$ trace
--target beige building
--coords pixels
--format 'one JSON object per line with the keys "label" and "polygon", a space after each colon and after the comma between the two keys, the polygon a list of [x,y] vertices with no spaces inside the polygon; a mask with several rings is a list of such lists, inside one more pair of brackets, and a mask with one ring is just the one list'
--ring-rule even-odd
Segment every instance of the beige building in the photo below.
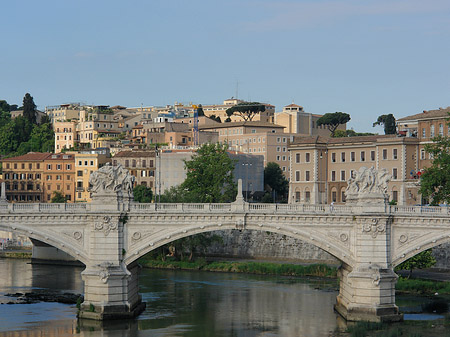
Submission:
{"label": "beige building", "polygon": [[135,183],[137,185],[142,185],[146,186],[150,188],[155,192],[155,160],[156,156],[154,150],[139,150],[133,151],[122,151],[118,153],[112,158],[112,162],[114,166],[121,164],[125,168],[129,170],[132,175],[136,178]]}
{"label": "beige building", "polygon": [[401,205],[412,205],[422,203],[418,194],[419,185],[415,174],[419,168],[418,154],[419,150],[419,142],[417,138],[409,137],[387,136],[346,137],[342,138],[304,137],[297,137],[289,147],[290,159],[290,182],[289,203],[310,203],[314,204],[335,203],[345,203],[344,193],[347,187],[347,180],[362,167],[373,167],[377,169],[386,169],[392,177],[389,187],[390,200],[394,200]]}
{"label": "beige building", "polygon": [[54,121],[53,125],[55,136],[55,144],[54,153],[60,153],[64,149],[69,149],[74,148],[75,144],[77,140],[77,131],[76,133],[77,121],[73,120],[69,122]]}
{"label": "beige building", "polygon": [[[302,106],[291,104],[284,107],[282,112],[275,113],[274,119],[276,124],[284,126],[284,132],[289,133],[308,136],[314,136],[319,135],[325,137],[330,137],[330,132],[326,125],[317,125],[317,120],[323,116],[323,115],[314,114],[305,112]],[[346,130],[346,124],[338,126],[337,130]]]}
{"label": "beige building", "polygon": [[97,149],[80,151],[74,154],[75,160],[75,202],[88,202],[92,201],[91,196],[89,189],[89,179],[91,174],[96,171],[107,163],[111,161],[109,149],[104,148],[102,149]]}
{"label": "beige building", "polygon": [[[245,103],[245,101],[234,98],[223,100],[223,104],[213,105],[204,105],[202,106],[205,116],[209,117],[213,115],[220,118],[221,122],[225,122],[228,117],[226,110],[235,105],[241,103]],[[269,123],[273,123],[274,119],[275,110],[275,106],[266,103],[262,103],[265,107],[265,111],[257,114],[253,117],[252,121],[259,121]],[[242,117],[234,115],[230,117],[231,122],[239,122],[243,121]]]}
{"label": "beige building", "polygon": [[264,167],[269,162],[274,162],[280,165],[287,178],[289,175],[289,160],[288,145],[294,135],[282,132],[285,127],[271,123],[253,121],[251,122],[240,122],[220,123],[214,126],[203,126],[199,129],[206,130],[218,132],[219,142],[228,144],[230,150],[242,152],[246,154],[257,155],[263,156],[264,160]]}
{"label": "beige building", "polygon": [[61,122],[73,120],[80,120],[81,111],[85,108],[78,103],[71,103],[69,104],[63,104],[56,106],[50,106],[46,107],[45,111],[49,117],[52,122],[53,123],[57,122]]}

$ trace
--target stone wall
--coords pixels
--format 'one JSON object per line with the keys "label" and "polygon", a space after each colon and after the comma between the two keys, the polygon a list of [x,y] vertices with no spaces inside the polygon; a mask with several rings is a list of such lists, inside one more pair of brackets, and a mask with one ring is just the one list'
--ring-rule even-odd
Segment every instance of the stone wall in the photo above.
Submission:
{"label": "stone wall", "polygon": [[435,268],[446,269],[450,269],[450,243],[446,243],[435,247],[434,249],[433,247],[432,253],[435,258],[437,262],[436,263]]}
{"label": "stone wall", "polygon": [[226,231],[216,231],[211,233],[221,236],[223,240],[223,244],[215,244],[208,250],[207,255],[211,256],[222,257],[245,258],[271,260],[286,260],[298,262],[330,263],[335,264],[339,263],[337,259],[323,250],[315,246],[288,236],[277,234],[271,232],[247,230],[243,231],[235,230],[228,230]]}

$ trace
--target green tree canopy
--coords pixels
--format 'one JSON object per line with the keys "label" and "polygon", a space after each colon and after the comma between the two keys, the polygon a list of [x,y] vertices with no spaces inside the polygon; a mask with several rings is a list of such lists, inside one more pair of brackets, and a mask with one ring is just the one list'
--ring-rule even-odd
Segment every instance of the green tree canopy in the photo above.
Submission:
{"label": "green tree canopy", "polygon": [[431,167],[426,168],[420,177],[420,188],[419,193],[421,193],[423,197],[430,199],[430,204],[437,205],[444,202],[450,204],[450,175],[448,174],[450,171],[450,138],[439,136],[433,139],[433,143],[427,144],[425,145],[425,149],[433,158]]}
{"label": "green tree canopy", "polygon": [[377,135],[373,133],[367,133],[355,132],[354,130],[350,129],[348,130],[335,130],[334,136],[333,134],[332,137],[334,138],[353,137],[362,136],[366,136]]}
{"label": "green tree canopy", "polygon": [[333,113],[327,113],[318,119],[316,123],[317,126],[324,125],[326,125],[328,129],[331,133],[331,137],[333,137],[336,130],[339,126],[340,125],[345,124],[351,119],[349,114],[341,112],[337,112]]}
{"label": "green tree canopy", "polygon": [[385,135],[394,134],[396,134],[396,120],[393,114],[389,114],[385,115],[380,115],[377,120],[377,121],[373,123],[373,127],[377,126],[378,125],[383,125],[384,127],[384,131]]}
{"label": "green tree canopy", "polygon": [[289,188],[289,183],[285,177],[280,167],[277,163],[273,162],[269,162],[264,170],[264,184],[266,189],[270,192],[275,191],[277,195],[277,198],[275,198],[275,202],[278,199],[285,198],[288,192]]}
{"label": "green tree canopy", "polygon": [[205,115],[201,104],[199,104],[197,108],[197,114],[200,118],[200,116],[204,116]]}
{"label": "green tree canopy", "polygon": [[152,190],[146,186],[142,185],[138,185],[133,188],[134,201],[135,201],[139,203],[150,203],[152,200]]}
{"label": "green tree canopy", "polygon": [[265,112],[265,105],[258,102],[243,102],[229,108],[225,111],[229,118],[233,115],[234,115],[242,117],[245,121],[251,121],[254,117],[256,115],[261,112]]}
{"label": "green tree canopy", "polygon": [[66,203],[67,201],[67,200],[64,195],[60,192],[58,191],[54,191],[51,199],[51,203]]}
{"label": "green tree canopy", "polygon": [[431,248],[420,253],[405,261],[396,267],[396,270],[408,270],[409,272],[408,279],[412,274],[413,269],[421,269],[430,268],[435,265],[436,261],[436,260],[432,254]]}
{"label": "green tree canopy", "polygon": [[234,161],[228,156],[227,149],[227,145],[218,144],[205,144],[200,147],[190,160],[185,161],[186,175],[186,180],[180,185],[186,202],[213,203],[230,202],[235,200],[236,194],[236,185],[233,180]]}
{"label": "green tree canopy", "polygon": [[23,99],[23,116],[32,124],[36,124],[36,106],[34,102],[33,97],[28,93],[26,93]]}

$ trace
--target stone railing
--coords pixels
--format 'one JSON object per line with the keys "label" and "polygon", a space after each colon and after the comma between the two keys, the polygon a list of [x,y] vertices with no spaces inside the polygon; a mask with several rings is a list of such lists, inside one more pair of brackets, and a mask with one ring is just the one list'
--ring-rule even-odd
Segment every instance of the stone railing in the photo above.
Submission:
{"label": "stone railing", "polygon": [[[178,213],[182,212],[187,213],[249,213],[262,214],[266,213],[277,214],[312,214],[323,215],[327,214],[331,215],[336,214],[360,214],[373,212],[402,215],[415,215],[424,214],[432,216],[446,215],[450,215],[450,207],[430,206],[396,206],[384,205],[368,210],[365,206],[329,205],[295,204],[242,203],[244,204],[224,203],[205,204],[201,203],[134,203],[130,205],[130,213],[144,213],[148,212],[165,213]],[[101,207],[92,207],[90,203],[10,203],[6,204],[0,204],[0,213],[81,213],[101,211]]]}

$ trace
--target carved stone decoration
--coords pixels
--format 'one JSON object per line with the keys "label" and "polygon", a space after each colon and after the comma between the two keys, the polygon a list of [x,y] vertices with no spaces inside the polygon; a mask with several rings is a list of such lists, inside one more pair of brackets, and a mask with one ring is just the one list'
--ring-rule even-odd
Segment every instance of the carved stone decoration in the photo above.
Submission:
{"label": "carved stone decoration", "polygon": [[380,280],[381,282],[381,277],[380,272],[379,270],[375,270],[373,274],[372,275],[372,282],[375,286],[379,286]]}
{"label": "carved stone decoration", "polygon": [[132,239],[133,241],[137,241],[141,239],[142,236],[140,232],[134,232],[132,235]]}
{"label": "carved stone decoration", "polygon": [[81,240],[83,235],[82,234],[80,231],[76,231],[73,233],[73,237],[78,241],[80,241]]}
{"label": "carved stone decoration", "polygon": [[362,229],[363,234],[365,232],[371,234],[372,238],[376,238],[378,234],[384,233],[386,229],[386,225],[385,224],[381,224],[377,223],[380,221],[376,218],[372,218],[372,223],[368,224],[363,224]]}
{"label": "carved stone decoration", "polygon": [[340,240],[343,242],[344,242],[348,241],[348,234],[344,233],[341,233],[339,236]]}
{"label": "carved stone decoration", "polygon": [[391,176],[386,169],[377,170],[373,167],[369,168],[361,167],[358,172],[347,181],[348,186],[345,192],[347,203],[352,204],[365,204],[369,203],[374,204],[385,203],[389,197],[387,193],[388,189],[388,183],[391,179]]}
{"label": "carved stone decoration", "polygon": [[91,174],[89,179],[90,189],[94,199],[96,195],[103,196],[112,195],[114,196],[119,194],[121,196],[133,198],[133,186],[135,177],[131,175],[127,169],[123,168],[120,164],[117,166],[111,166],[109,162],[107,164]]}
{"label": "carved stone decoration", "polygon": [[101,222],[95,222],[94,225],[94,229],[99,231],[103,231],[104,235],[107,236],[109,235],[110,231],[119,229],[118,228],[118,223],[116,222],[112,222],[112,218],[109,216],[104,216]]}
{"label": "carved stone decoration", "polygon": [[100,268],[99,275],[101,281],[106,284],[111,274],[110,274],[109,270],[112,265],[110,262],[105,262],[97,266]]}
{"label": "carved stone decoration", "polygon": [[400,234],[399,241],[401,244],[402,244],[407,242],[408,240],[408,235],[406,234],[402,234],[401,236]]}

